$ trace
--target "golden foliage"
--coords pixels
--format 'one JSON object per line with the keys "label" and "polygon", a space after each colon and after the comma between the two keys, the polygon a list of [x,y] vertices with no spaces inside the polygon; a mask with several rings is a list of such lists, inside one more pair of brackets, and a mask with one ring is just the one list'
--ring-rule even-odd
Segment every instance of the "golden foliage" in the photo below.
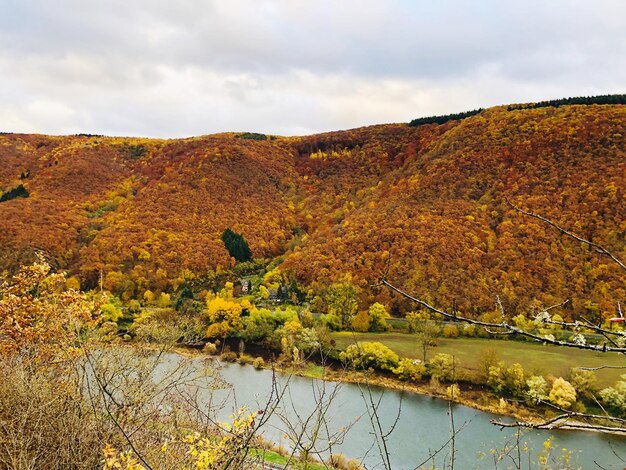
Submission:
{"label": "golden foliage", "polygon": [[[319,292],[350,272],[354,286],[367,287],[373,273],[386,272],[389,252],[389,272],[397,283],[441,306],[457,305],[466,315],[479,315],[493,309],[492,292],[498,291],[507,310],[516,313],[534,301],[551,304],[557,299],[572,298],[572,315],[584,313],[592,322],[615,315],[615,301],[626,295],[620,273],[577,244],[559,240],[550,229],[519,215],[504,202],[503,196],[599,242],[624,258],[625,203],[624,190],[625,106],[565,106],[524,110],[490,109],[464,120],[423,126],[383,125],[296,138],[256,141],[225,134],[170,141],[136,139],[0,135],[0,190],[15,186],[25,169],[29,176],[22,181],[31,195],[0,204],[0,267],[12,270],[33,259],[34,247],[44,248],[57,263],[79,277],[82,287],[97,287],[102,269],[109,291],[124,298],[140,297],[148,289],[155,294],[176,289],[191,274],[197,279],[218,276],[233,265],[219,237],[226,227],[244,235],[255,257],[284,256],[284,262],[264,280],[272,288],[283,278],[295,279]],[[372,294],[364,290],[368,303],[379,302],[398,311],[408,311],[409,305],[384,290]]]}
{"label": "golden foliage", "polygon": [[94,302],[87,300],[80,292],[66,288],[66,279],[63,274],[52,273],[49,265],[42,259],[32,265],[22,268],[13,276],[3,282],[0,286],[0,352],[7,354],[19,352],[25,348],[36,348],[39,354],[47,354],[67,350],[77,338],[82,328],[96,319]]}

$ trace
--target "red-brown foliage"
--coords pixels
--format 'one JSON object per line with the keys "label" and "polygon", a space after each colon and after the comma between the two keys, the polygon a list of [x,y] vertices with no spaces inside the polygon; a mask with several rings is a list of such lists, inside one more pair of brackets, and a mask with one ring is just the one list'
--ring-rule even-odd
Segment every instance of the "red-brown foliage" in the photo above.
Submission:
{"label": "red-brown foliage", "polygon": [[[440,125],[384,125],[297,138],[256,141],[225,134],[173,141],[136,139],[0,135],[0,187],[4,192],[23,182],[31,196],[0,203],[0,268],[13,269],[28,257],[33,247],[45,249],[58,264],[78,274],[85,284],[94,286],[102,268],[113,291],[139,296],[145,289],[168,290],[187,270],[198,275],[233,264],[219,237],[226,227],[244,235],[255,257],[285,256],[282,268],[307,285],[322,286],[352,273],[354,282],[364,287],[384,270],[388,249],[391,253],[390,278],[442,306],[456,305],[469,314],[492,310],[496,293],[514,314],[539,301],[547,303],[572,297],[574,310],[613,314],[615,301],[626,297],[623,278],[607,261],[534,220],[521,216],[505,203],[504,198],[544,215],[625,257],[626,106],[569,106],[512,111],[494,107],[469,118]],[[363,290],[371,297],[402,309],[401,301],[384,291]],[[20,180],[21,172],[31,172]]]}

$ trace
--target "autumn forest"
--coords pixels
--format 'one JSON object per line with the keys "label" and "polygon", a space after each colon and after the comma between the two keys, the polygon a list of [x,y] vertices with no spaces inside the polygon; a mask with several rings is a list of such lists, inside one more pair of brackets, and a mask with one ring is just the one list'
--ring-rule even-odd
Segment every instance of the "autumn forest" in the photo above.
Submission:
{"label": "autumn forest", "polygon": [[220,274],[231,272],[235,264],[220,237],[227,228],[245,237],[255,259],[274,260],[287,284],[296,285],[303,292],[315,293],[332,282],[348,278],[359,288],[364,301],[381,301],[399,315],[408,309],[386,290],[368,288],[385,269],[391,279],[432,302],[474,315],[492,311],[496,293],[510,311],[540,302],[547,304],[569,298],[572,313],[585,313],[597,320],[615,314],[615,301],[626,295],[618,273],[591,251],[516,213],[506,200],[544,215],[618,253],[624,253],[626,226],[623,188],[626,109],[623,105],[575,105],[532,109],[491,108],[461,120],[415,126],[390,124],[302,137],[284,137],[232,133],[173,140],[108,137],[91,135],[55,136],[7,134],[0,135],[0,191],[0,267],[10,271],[33,260],[37,250],[44,252],[55,268],[66,270],[85,288],[104,287],[124,299],[141,298],[144,292],[174,292],[190,282],[211,290]]}

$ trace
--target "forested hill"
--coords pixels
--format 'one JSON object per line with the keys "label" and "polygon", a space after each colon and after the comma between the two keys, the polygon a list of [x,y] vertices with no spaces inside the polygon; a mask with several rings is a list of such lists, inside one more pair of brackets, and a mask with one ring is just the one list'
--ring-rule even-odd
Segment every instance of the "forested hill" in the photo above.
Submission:
{"label": "forested hill", "polygon": [[613,315],[616,301],[626,298],[623,275],[605,258],[514,211],[505,201],[505,197],[599,243],[626,259],[626,106],[609,104],[490,108],[457,120],[419,125],[393,124],[293,138],[231,133],[176,140],[1,134],[0,142],[0,269],[9,270],[32,259],[36,250],[42,250],[57,267],[69,270],[86,288],[96,286],[102,269],[106,288],[124,297],[141,297],[145,290],[172,291],[192,279],[200,285],[233,268],[233,263],[220,237],[227,227],[244,236],[256,258],[280,258],[283,275],[314,291],[333,281],[351,279],[366,295],[403,309],[403,305],[384,290],[372,290],[367,286],[384,270],[390,252],[389,277],[398,284],[447,308],[454,303],[470,315],[492,311],[496,293],[510,311],[527,308],[538,300],[547,304],[571,297],[574,310],[594,315]]}

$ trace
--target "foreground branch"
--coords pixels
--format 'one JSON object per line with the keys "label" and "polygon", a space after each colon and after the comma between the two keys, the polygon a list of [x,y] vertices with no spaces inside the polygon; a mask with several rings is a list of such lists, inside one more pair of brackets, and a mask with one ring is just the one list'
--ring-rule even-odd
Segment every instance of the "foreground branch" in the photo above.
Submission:
{"label": "foreground branch", "polygon": [[586,239],[560,226],[551,220],[547,218],[529,211],[522,209],[514,204],[507,198],[505,198],[506,202],[515,210],[526,216],[532,217],[545,223],[559,231],[560,233],[589,246],[595,249],[597,253],[607,256],[613,260],[616,264],[626,271],[626,264],[606,248],[599,244]]}
{"label": "foreground branch", "polygon": [[433,306],[421,299],[411,295],[395,286],[383,278],[380,283],[408,299],[418,304],[432,312],[452,320],[489,328],[498,328],[508,332],[531,338],[539,342],[560,346],[594,351],[599,352],[614,352],[626,354],[626,347],[610,346],[605,343],[602,345],[583,344],[557,340],[551,337],[541,336],[537,334],[529,332],[513,325],[508,324],[504,318],[500,323],[492,322],[487,322],[473,319],[444,311]]}

